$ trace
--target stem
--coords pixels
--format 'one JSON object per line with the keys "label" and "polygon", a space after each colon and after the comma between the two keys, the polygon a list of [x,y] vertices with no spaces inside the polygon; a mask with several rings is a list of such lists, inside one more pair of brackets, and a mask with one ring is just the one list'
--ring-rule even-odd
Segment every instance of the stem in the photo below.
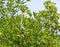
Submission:
{"label": "stem", "polygon": [[21,23],[20,21],[20,30],[24,29],[23,28],[23,18],[22,20],[23,16],[23,12],[20,17],[21,21],[20,19]]}

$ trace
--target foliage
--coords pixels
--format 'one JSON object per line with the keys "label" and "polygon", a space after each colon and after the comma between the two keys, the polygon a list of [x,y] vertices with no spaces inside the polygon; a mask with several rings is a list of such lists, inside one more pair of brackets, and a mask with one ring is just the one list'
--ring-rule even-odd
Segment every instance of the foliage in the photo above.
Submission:
{"label": "foliage", "polygon": [[[56,3],[49,1],[44,2],[45,8],[47,9],[39,11],[38,13],[34,12],[33,13],[34,18],[31,18],[32,14],[28,8],[27,5],[25,5],[26,2],[19,0],[9,0],[11,1],[7,0],[7,3],[5,2],[6,0],[0,0],[0,16],[1,14],[0,23],[0,47],[60,47],[60,39],[59,41],[60,38],[58,34],[58,31],[56,30],[60,30],[60,25],[58,21],[59,17],[60,19],[60,15],[57,11],[57,7],[56,9],[55,4]],[[21,18],[22,20],[22,26],[25,28],[20,29],[21,27],[20,28]],[[17,15],[15,14],[19,11],[23,12],[19,15],[18,13]],[[31,17],[26,17],[25,14],[25,13],[29,15]],[[29,1],[31,0],[26,0]]]}

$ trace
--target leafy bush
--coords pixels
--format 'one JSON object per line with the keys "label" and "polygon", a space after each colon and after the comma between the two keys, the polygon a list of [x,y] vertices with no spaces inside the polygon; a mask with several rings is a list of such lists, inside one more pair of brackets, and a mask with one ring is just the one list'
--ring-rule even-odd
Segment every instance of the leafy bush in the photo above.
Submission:
{"label": "leafy bush", "polygon": [[[59,38],[60,40],[58,33],[57,29],[58,30],[60,30],[60,26],[58,20],[60,18],[59,15],[60,15],[58,12],[57,14],[57,9],[54,5],[55,3],[50,1],[46,1],[44,4],[46,9],[44,10],[39,11],[38,13],[34,12],[33,13],[34,18],[31,18],[32,15],[30,11],[26,5],[23,3],[26,3],[22,1],[21,3],[21,0],[18,0],[14,2],[14,0],[11,0],[7,2],[7,3],[6,5],[4,0],[3,1],[1,0],[0,3],[0,12],[1,10],[0,14],[1,12],[0,25],[0,47],[59,47],[60,46],[60,42]],[[21,9],[19,10],[23,13],[19,15],[16,15],[16,13],[17,13],[19,9]],[[31,17],[26,17],[25,14],[26,13]],[[4,5],[5,3],[6,7],[2,6],[3,3]],[[16,3],[16,6],[14,6],[14,3]],[[30,0],[26,0],[28,1]]]}

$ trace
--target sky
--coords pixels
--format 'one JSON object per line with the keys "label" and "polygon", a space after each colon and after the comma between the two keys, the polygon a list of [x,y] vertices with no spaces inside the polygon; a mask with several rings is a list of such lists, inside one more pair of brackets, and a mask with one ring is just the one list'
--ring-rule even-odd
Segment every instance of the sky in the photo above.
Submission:
{"label": "sky", "polygon": [[[27,5],[31,11],[36,11],[37,13],[40,9],[41,10],[45,9],[43,3],[44,2],[47,0],[31,0],[31,1],[27,3]],[[50,0],[56,3],[56,7],[57,7],[59,14],[60,12],[60,0]]]}

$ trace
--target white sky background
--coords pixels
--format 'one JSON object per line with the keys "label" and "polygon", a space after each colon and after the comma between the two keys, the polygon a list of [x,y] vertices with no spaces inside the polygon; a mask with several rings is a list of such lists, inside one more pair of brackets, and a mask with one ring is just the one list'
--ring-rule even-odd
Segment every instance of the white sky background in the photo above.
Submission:
{"label": "white sky background", "polygon": [[[38,12],[39,10],[43,10],[44,8],[43,2],[47,1],[45,0],[31,0],[31,1],[27,3],[27,5],[31,11],[35,11]],[[57,7],[59,14],[60,12],[60,0],[50,0],[56,3],[56,7]]]}

